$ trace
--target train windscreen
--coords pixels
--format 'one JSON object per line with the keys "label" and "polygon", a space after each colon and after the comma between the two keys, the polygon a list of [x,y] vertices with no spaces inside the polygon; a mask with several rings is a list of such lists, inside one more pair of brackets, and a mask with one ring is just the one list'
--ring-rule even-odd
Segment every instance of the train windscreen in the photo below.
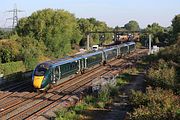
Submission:
{"label": "train windscreen", "polygon": [[44,76],[49,67],[45,64],[41,64],[37,66],[34,73],[35,76]]}

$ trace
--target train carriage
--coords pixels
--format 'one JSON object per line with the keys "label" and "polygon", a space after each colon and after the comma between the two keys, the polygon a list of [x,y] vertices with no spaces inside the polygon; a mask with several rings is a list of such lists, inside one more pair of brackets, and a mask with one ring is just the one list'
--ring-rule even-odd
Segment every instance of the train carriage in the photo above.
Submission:
{"label": "train carriage", "polygon": [[80,57],[78,58],[72,58],[65,60],[67,59],[61,59],[54,61],[48,61],[44,63],[39,64],[35,69],[33,73],[32,80],[33,78],[33,86],[38,89],[44,89],[49,86],[48,85],[52,83],[53,84],[58,83],[56,82],[62,82],[62,80],[60,81],[59,80],[67,77],[77,73],[80,71],[80,62],[79,62],[82,58]]}
{"label": "train carriage", "polygon": [[128,54],[128,45],[124,43],[120,45],[119,46],[120,56],[126,56],[124,55]]}
{"label": "train carriage", "polygon": [[101,64],[104,60],[103,52],[101,51],[96,51],[98,52],[91,53],[83,56],[85,60],[85,69],[87,69],[93,66]]}
{"label": "train carriage", "polygon": [[128,45],[128,49],[129,53],[133,52],[135,49],[135,42],[130,42],[126,43]]}
{"label": "train carriage", "polygon": [[115,45],[115,47],[108,48],[103,50],[105,56],[106,62],[107,62],[113,59],[117,58],[118,54],[118,49]]}

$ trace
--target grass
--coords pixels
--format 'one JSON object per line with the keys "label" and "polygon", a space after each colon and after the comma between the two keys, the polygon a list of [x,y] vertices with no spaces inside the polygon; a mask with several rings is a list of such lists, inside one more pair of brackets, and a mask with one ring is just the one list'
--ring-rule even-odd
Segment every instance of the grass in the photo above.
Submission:
{"label": "grass", "polygon": [[115,79],[117,79],[116,82],[117,82],[117,86],[121,86],[126,84],[129,83],[130,79],[131,81],[131,75],[129,73],[125,73],[120,75]]}
{"label": "grass", "polygon": [[58,112],[56,114],[56,120],[79,120],[80,116],[79,118],[79,114],[78,116],[75,111],[66,109],[65,107],[64,109],[62,109]]}

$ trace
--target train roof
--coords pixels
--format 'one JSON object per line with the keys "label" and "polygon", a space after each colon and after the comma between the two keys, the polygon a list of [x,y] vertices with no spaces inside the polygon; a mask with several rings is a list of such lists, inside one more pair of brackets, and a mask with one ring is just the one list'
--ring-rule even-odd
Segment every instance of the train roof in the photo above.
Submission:
{"label": "train roof", "polygon": [[48,61],[38,64],[38,66],[41,64],[45,64],[49,67],[53,66],[52,67],[64,64],[71,62],[73,62],[83,58],[88,58],[88,57],[102,53],[104,52],[102,51],[107,51],[112,50],[118,47],[127,46],[134,44],[136,43],[134,42],[127,42],[129,43],[124,43],[119,45],[107,48],[103,49],[105,50],[94,51],[96,52],[91,52],[83,54],[79,54],[74,56],[66,56],[66,57],[55,60]]}
{"label": "train roof", "polygon": [[98,51],[96,52],[85,54],[79,55],[71,57],[68,58],[70,59],[65,59],[63,58],[52,61],[47,61],[50,65],[51,63],[52,68],[53,67],[61,65],[72,62],[79,60],[83,58],[85,58],[95,55],[102,53],[102,51]]}
{"label": "train roof", "polygon": [[119,47],[128,46],[126,43],[123,43],[119,45]]}
{"label": "train roof", "polygon": [[135,44],[135,42],[129,42],[125,44],[131,45]]}
{"label": "train roof", "polygon": [[113,46],[113,47],[106,48],[102,51],[107,51],[112,50],[117,48],[117,46]]}
{"label": "train roof", "polygon": [[95,55],[102,53],[102,51],[96,51],[96,52],[83,55],[81,58],[85,58]]}
{"label": "train roof", "polygon": [[52,64],[52,66],[56,66],[68,63],[76,61],[80,59],[80,57],[76,57],[78,58],[72,58],[67,60],[57,61],[56,63]]}

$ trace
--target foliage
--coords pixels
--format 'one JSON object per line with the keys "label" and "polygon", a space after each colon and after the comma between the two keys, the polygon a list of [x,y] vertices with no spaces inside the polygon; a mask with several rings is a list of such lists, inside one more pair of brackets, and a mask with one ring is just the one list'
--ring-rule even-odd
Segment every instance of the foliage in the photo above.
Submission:
{"label": "foliage", "polygon": [[[96,32],[101,31],[107,31],[112,29],[110,28],[109,28],[105,22],[103,22],[99,21],[94,18],[90,18],[84,19],[86,18],[79,18],[81,19],[77,19],[79,27],[79,31],[80,29],[82,36],[83,34],[83,38],[81,40],[80,44],[81,46],[85,46],[86,44],[87,37],[87,33],[93,31],[93,32],[98,31]],[[96,44],[100,44],[108,41],[112,39],[112,34],[108,33],[110,34],[105,34],[104,38],[105,36],[105,38],[101,40],[101,36],[100,36],[97,34],[90,34],[90,43],[91,45]]]}
{"label": "foliage", "polygon": [[117,81],[117,86],[121,86],[125,84],[127,84],[127,80],[119,77],[118,79],[117,77],[116,83]]}
{"label": "foliage", "polygon": [[56,120],[79,120],[79,116],[77,115],[75,111],[66,109],[64,109],[66,108],[62,109],[58,112],[56,114]]}
{"label": "foliage", "polygon": [[135,92],[132,94],[131,101],[133,105],[137,107],[138,105],[138,108],[135,108],[133,112],[131,113],[130,114],[130,119],[137,120],[145,120],[143,119],[152,120],[167,120],[170,118],[173,120],[179,119],[180,117],[178,112],[180,109],[180,102],[178,96],[175,96],[171,90],[165,90],[158,88],[157,87],[154,91],[150,86],[148,89],[147,87],[147,92],[148,93],[144,94],[140,92]]}
{"label": "foliage", "polygon": [[0,40],[3,39],[9,39],[9,38],[13,32],[14,31],[3,29],[0,28]]}
{"label": "foliage", "polygon": [[131,93],[132,93],[130,97],[130,101],[135,108],[136,108],[142,105],[145,106],[147,105],[149,101],[148,100],[148,96],[140,91],[136,91],[132,90]]}
{"label": "foliage", "polygon": [[9,75],[17,72],[21,72],[25,71],[25,67],[22,61],[16,61],[18,62],[13,62],[2,64],[0,64],[0,69],[1,67],[0,71],[0,74]]}
{"label": "foliage", "polygon": [[140,29],[138,22],[134,20],[129,21],[126,25],[125,23],[124,27],[125,28],[130,31],[139,31]]}
{"label": "foliage", "polygon": [[20,48],[19,50],[20,46],[18,42],[13,40],[8,40],[8,39],[6,40],[1,40],[0,43],[0,53],[1,63],[5,63],[13,61],[15,61],[19,60],[18,57],[18,56],[20,53]]}
{"label": "foliage", "polygon": [[55,10],[49,9],[45,9],[33,13],[32,15],[26,18],[20,19],[20,20],[16,29],[19,36],[31,36],[35,38],[35,39],[44,43],[48,51],[49,55],[52,55],[56,57],[60,57],[67,54],[71,52],[71,45],[74,44],[79,44],[79,40],[81,39],[80,31],[77,29],[78,27],[76,20],[73,14],[63,10]]}
{"label": "foliage", "polygon": [[72,110],[76,112],[77,113],[81,113],[82,111],[87,109],[88,108],[88,104],[83,102],[81,103],[79,103],[74,106],[69,108],[69,110]]}
{"label": "foliage", "polygon": [[38,42],[36,39],[26,36],[27,37],[20,37],[16,40],[20,43],[21,47],[20,52],[21,50],[20,56],[21,54],[21,60],[22,58],[26,66],[27,70],[31,70],[34,69],[34,68],[37,64],[39,61],[38,62],[39,57],[43,56],[44,54],[44,50],[45,52],[46,48],[43,42],[41,41]]}
{"label": "foliage", "polygon": [[118,95],[118,90],[119,92],[118,86],[112,86],[108,89],[110,89],[110,97],[114,97]]}
{"label": "foliage", "polygon": [[174,87],[176,79],[176,73],[174,67],[167,66],[169,65],[163,60],[159,60],[158,64],[153,67],[148,70],[148,77],[151,79],[148,81],[150,85],[156,86],[164,88],[170,88]]}
{"label": "foliage", "polygon": [[145,32],[146,32],[152,35],[153,44],[157,44],[157,43],[165,41],[164,40],[164,28],[157,23],[153,23],[152,25],[148,25],[146,29],[145,28]]}
{"label": "foliage", "polygon": [[177,15],[176,15],[172,21],[173,30],[173,34],[177,37],[178,33],[180,33],[180,14],[179,14]]}
{"label": "foliage", "polygon": [[180,47],[179,49],[180,44],[180,40],[177,40],[176,44],[174,44],[170,46],[167,47],[159,52],[158,57],[161,58],[162,58],[167,61],[173,61],[179,63],[180,63]]}
{"label": "foliage", "polygon": [[85,103],[90,104],[94,104],[98,101],[97,100],[94,96],[91,95],[87,95],[84,99]]}
{"label": "foliage", "polygon": [[98,97],[98,101],[101,102],[108,102],[108,101],[110,98],[110,91],[109,87],[107,87],[103,89],[99,92]]}

